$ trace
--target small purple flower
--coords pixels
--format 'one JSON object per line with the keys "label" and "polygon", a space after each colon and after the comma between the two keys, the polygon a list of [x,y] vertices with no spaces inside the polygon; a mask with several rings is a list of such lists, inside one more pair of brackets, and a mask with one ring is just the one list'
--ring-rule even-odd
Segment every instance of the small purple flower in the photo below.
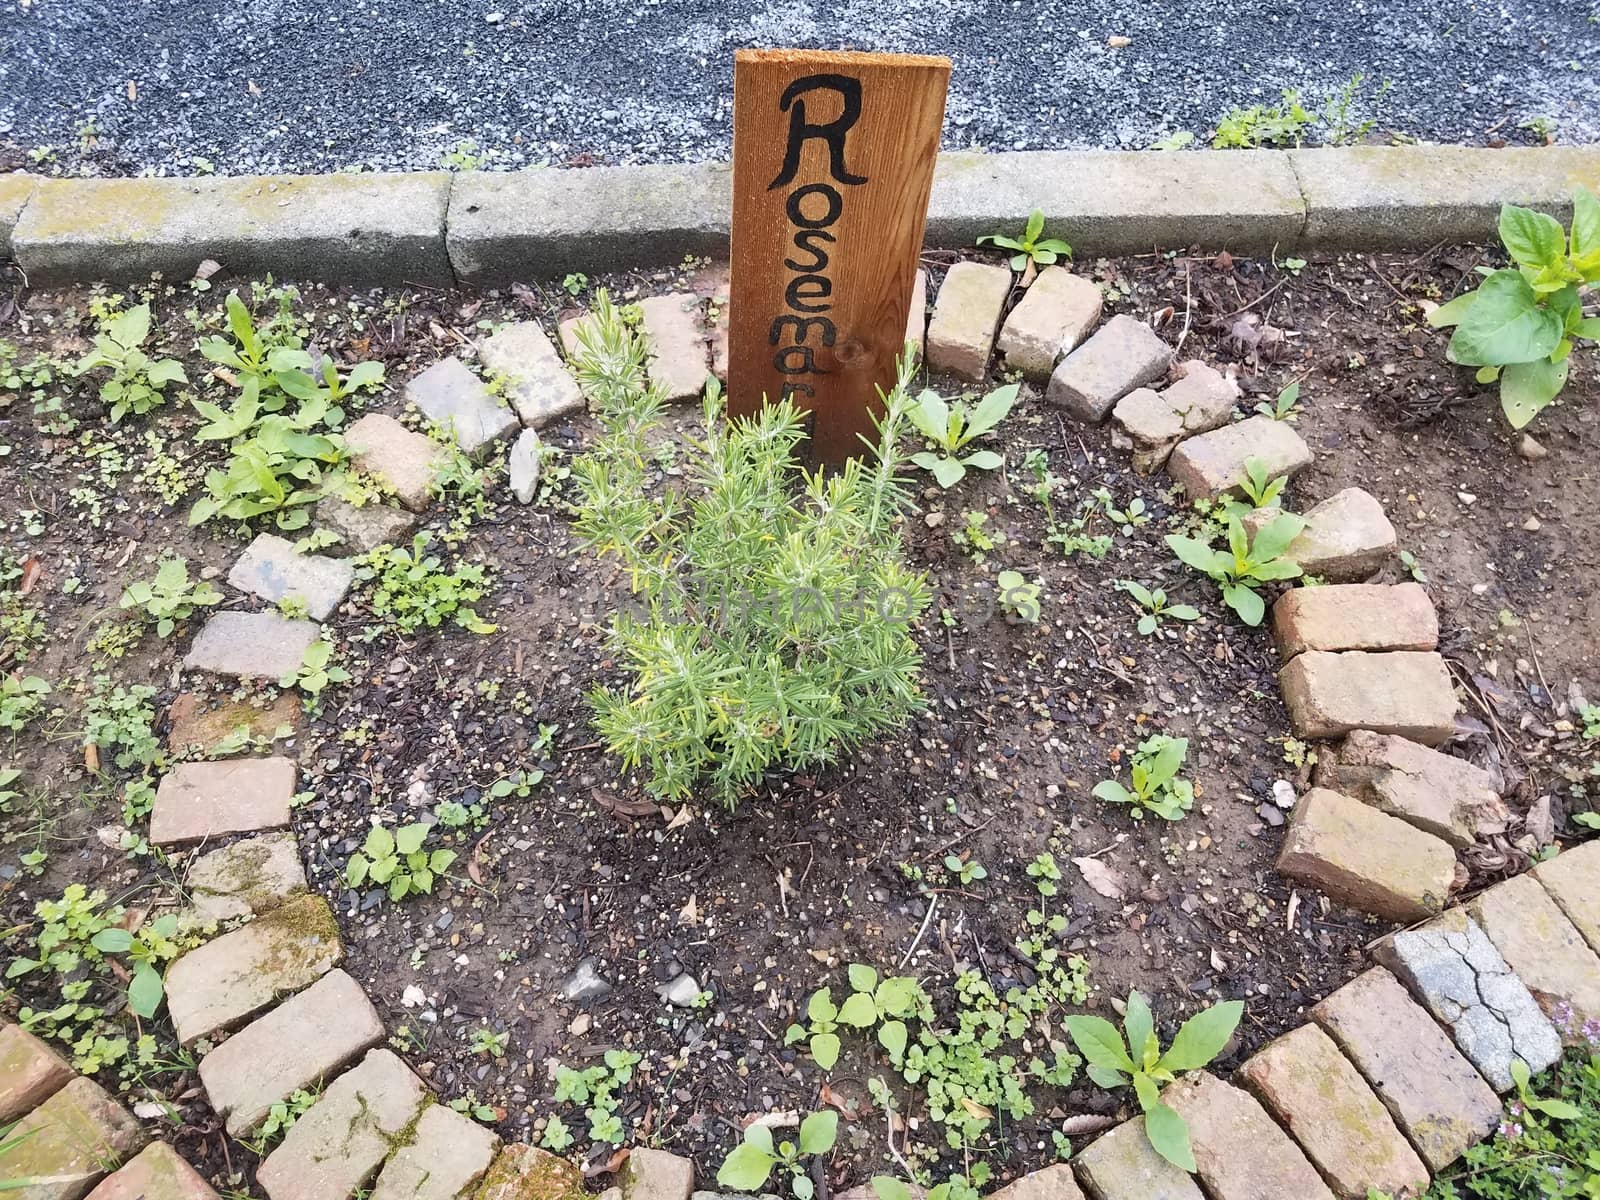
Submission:
{"label": "small purple flower", "polygon": [[1500,1124],[1498,1132],[1501,1137],[1508,1140],[1519,1140],[1523,1134],[1523,1128],[1520,1123],[1504,1121]]}

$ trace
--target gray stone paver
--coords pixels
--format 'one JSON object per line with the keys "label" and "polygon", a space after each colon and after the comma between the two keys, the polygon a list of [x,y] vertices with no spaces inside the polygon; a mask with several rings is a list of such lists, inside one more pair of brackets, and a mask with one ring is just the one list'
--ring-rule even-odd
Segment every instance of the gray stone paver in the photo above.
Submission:
{"label": "gray stone paver", "polygon": [[1561,1054],[1561,1039],[1528,990],[1481,928],[1462,909],[1453,909],[1420,928],[1393,934],[1373,948],[1373,956],[1402,981],[1419,1003],[1450,1030],[1459,1049],[1499,1093],[1511,1090],[1510,1062],[1519,1056],[1535,1075],[1553,1064]]}
{"label": "gray stone paver", "polygon": [[646,369],[649,380],[660,387],[669,402],[698,399],[703,393],[711,371],[710,350],[700,297],[690,293],[672,293],[646,298],[640,302],[641,326],[649,347]]}
{"label": "gray stone paver", "polygon": [[1298,737],[1324,740],[1362,729],[1399,735],[1427,745],[1437,745],[1454,734],[1458,705],[1448,667],[1438,653],[1397,651],[1386,653],[1305,651],[1288,663],[1279,673],[1279,687]]}
{"label": "gray stone paver", "polygon": [[414,1126],[414,1141],[397,1149],[384,1167],[372,1191],[370,1200],[456,1200],[467,1195],[492,1166],[501,1141],[494,1132],[443,1105],[435,1104],[426,1108]]}
{"label": "gray stone paver", "polygon": [[408,541],[417,523],[416,515],[405,509],[380,503],[372,503],[356,506],[338,497],[326,496],[317,503],[316,522],[340,536],[341,542],[324,550],[328,555],[349,555],[366,553],[384,544],[398,545]]}
{"label": "gray stone paver", "polygon": [[13,1023],[0,1027],[0,1125],[4,1125],[37,1107],[72,1079],[74,1072],[64,1059],[38,1037]]}
{"label": "gray stone paver", "polygon": [[1092,1200],[1204,1200],[1198,1186],[1190,1175],[1161,1157],[1150,1145],[1141,1118],[1134,1118],[1103,1135],[1072,1159],[1079,1178]]}
{"label": "gray stone paver", "polygon": [[1257,461],[1268,478],[1293,475],[1311,463],[1313,454],[1293,426],[1260,414],[1184,440],[1172,452],[1167,462],[1167,472],[1193,499],[1212,498],[1237,490],[1248,478],[1249,464]]}
{"label": "gray stone paver", "polygon": [[280,996],[306,988],[343,959],[343,949],[334,917],[322,897],[306,895],[291,901],[245,925],[183,954],[168,967],[166,975],[167,1006],[180,1041],[186,1045],[201,1037],[208,1037],[238,1024],[272,1005]]}
{"label": "gray stone paver", "polygon": [[932,369],[948,373],[963,381],[976,384],[984,381],[1002,311],[1012,286],[1013,274],[1005,267],[962,260],[949,268],[937,294],[926,334],[926,362]]}
{"label": "gray stone paver", "polygon": [[231,569],[227,578],[231,586],[274,604],[289,598],[302,602],[309,618],[324,621],[335,612],[354,580],[354,566],[347,561],[322,555],[296,552],[293,542],[270,533],[258,534]]}
{"label": "gray stone paver", "polygon": [[[1584,1042],[1582,1026],[1589,1021],[1600,1022],[1600,959],[1534,875],[1524,874],[1503,881],[1474,898],[1467,907],[1471,915],[1533,995],[1548,1016],[1564,1021],[1568,1043],[1578,1045]],[[1600,889],[1600,878],[1595,878],[1590,887]]]}
{"label": "gray stone paver", "polygon": [[1567,849],[1558,856],[1535,865],[1533,873],[1593,950],[1600,954],[1600,868],[1600,839],[1595,839]]}
{"label": "gray stone paver", "polygon": [[1100,289],[1093,282],[1057,265],[1043,268],[1004,321],[996,345],[1008,368],[1019,371],[1029,380],[1042,381],[1049,378],[1059,357],[1074,350],[1100,319],[1103,301]]}
{"label": "gray stone paver", "polygon": [[462,452],[479,460],[495,442],[509,436],[520,426],[517,415],[491,393],[487,385],[459,359],[447,358],[434,363],[409,381],[403,395],[437,428],[446,432]]}
{"label": "gray stone paver", "polygon": [[1161,1097],[1188,1122],[1199,1181],[1214,1200],[1331,1200],[1331,1194],[1303,1153],[1246,1091],[1232,1086],[1205,1072],[1195,1072],[1166,1087]]}
{"label": "gray stone paver", "polygon": [[1398,736],[1363,730],[1352,731],[1338,747],[1320,752],[1315,776],[1317,784],[1354,797],[1407,820],[1461,847],[1480,837],[1504,832],[1511,818],[1488,772],[1468,762]]}
{"label": "gray stone paver", "polygon": [[410,429],[385,413],[367,413],[346,429],[345,442],[355,466],[392,491],[403,506],[415,512],[423,512],[432,502],[431,488],[441,469],[449,460],[449,449]]}
{"label": "gray stone paver", "polygon": [[1050,376],[1045,395],[1049,402],[1062,406],[1076,419],[1088,423],[1102,423],[1119,400],[1138,387],[1148,385],[1165,376],[1173,359],[1173,349],[1145,323],[1125,313],[1112,317],[1086,341],[1063,359]]}
{"label": "gray stone paver", "polygon": [[284,675],[299,670],[306,649],[320,636],[320,627],[313,621],[285,618],[273,612],[249,612],[225,611],[211,615],[195,637],[184,661],[185,669],[241,678],[276,680]]}
{"label": "gray stone paver", "polygon": [[1174,369],[1182,374],[1175,382],[1158,392],[1149,387],[1136,388],[1118,401],[1112,412],[1113,422],[1133,443],[1135,469],[1148,474],[1164,466],[1174,448],[1184,438],[1210,431],[1228,422],[1240,392],[1234,380],[1200,360],[1186,360]]}
{"label": "gray stone paver", "polygon": [[0,1151],[0,1180],[32,1179],[31,1185],[5,1194],[18,1200],[82,1200],[99,1180],[122,1163],[147,1140],[140,1123],[102,1087],[84,1076],[66,1083],[47,1100],[11,1127],[5,1140],[11,1148]]}
{"label": "gray stone paver", "polygon": [[189,912],[199,921],[217,922],[264,913],[307,891],[307,883],[294,834],[286,832],[244,839],[199,857],[188,869],[183,887],[189,898]]}
{"label": "gray stone paver", "polygon": [[508,482],[514,496],[520,504],[526,505],[532,502],[537,492],[542,466],[542,446],[538,433],[531,428],[523,430],[514,443],[508,456]]}
{"label": "gray stone paver", "polygon": [[170,1146],[158,1141],[150,1144],[128,1163],[102,1181],[90,1194],[88,1200],[217,1200],[217,1194],[199,1173]]}
{"label": "gray stone paver", "polygon": [[384,1039],[383,1024],[361,987],[344,971],[335,969],[236,1033],[200,1060],[199,1076],[214,1109],[226,1118],[226,1130],[237,1138],[254,1129],[266,1116],[272,1104],[285,1099],[295,1091],[329,1082],[345,1065]]}
{"label": "gray stone paver", "polygon": [[290,822],[290,808],[296,782],[296,764],[291,758],[276,756],[178,764],[161,779],[151,811],[149,839],[154,845],[173,846],[229,835],[285,828]]}
{"label": "gray stone paver", "polygon": [[507,382],[507,395],[525,427],[537,428],[558,417],[582,411],[585,402],[577,384],[538,321],[527,321],[509,325],[478,343],[479,358],[487,376],[503,376]]}
{"label": "gray stone paver", "polygon": [[[1307,525],[1286,550],[1284,555],[1301,566],[1306,574],[1318,576],[1332,583],[1357,582],[1368,578],[1393,558],[1398,548],[1398,537],[1380,502],[1367,491],[1353,487],[1341,490],[1302,513]],[[1278,513],[1275,509],[1248,516],[1243,523],[1252,534],[1255,528]]]}
{"label": "gray stone paver", "polygon": [[635,1147],[624,1167],[620,1182],[624,1200],[687,1200],[694,1188],[694,1166],[691,1160],[659,1150]]}

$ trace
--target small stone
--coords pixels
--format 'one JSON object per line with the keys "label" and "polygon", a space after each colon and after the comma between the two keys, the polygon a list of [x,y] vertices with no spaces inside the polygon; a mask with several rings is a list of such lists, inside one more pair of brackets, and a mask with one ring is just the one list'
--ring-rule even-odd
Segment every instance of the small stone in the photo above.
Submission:
{"label": "small stone", "polygon": [[1066,408],[1070,415],[1081,421],[1098,424],[1106,419],[1116,402],[1135,389],[1164,377],[1171,363],[1173,350],[1143,322],[1125,313],[1112,317],[1084,343],[1065,357],[1053,372],[1046,390],[1046,400]]}
{"label": "small stone", "polygon": [[1280,690],[1298,736],[1310,739],[1334,738],[1359,729],[1395,734],[1429,745],[1438,745],[1453,734],[1458,706],[1449,671],[1438,653],[1397,651],[1388,653],[1306,651],[1289,662],[1279,673]]}
{"label": "small stone", "polygon": [[595,958],[585,958],[579,962],[573,972],[563,983],[559,993],[562,999],[569,1002],[588,1003],[608,995],[612,990],[612,985],[597,973]]}
{"label": "small stone", "polygon": [[325,550],[330,555],[364,554],[382,545],[398,545],[408,541],[417,523],[416,516],[407,510],[379,503],[369,503],[357,506],[335,496],[326,496],[317,503],[316,522],[340,536],[341,542]]}
{"label": "small stone", "polygon": [[1499,1093],[1512,1089],[1511,1059],[1520,1057],[1535,1075],[1553,1065],[1562,1053],[1561,1038],[1520,979],[1515,975],[1493,943],[1463,909],[1456,908],[1415,930],[1403,930],[1380,941],[1372,950],[1373,957],[1397,977],[1421,1005],[1450,1030],[1459,1049]]}
{"label": "small stone", "polygon": [[1600,954],[1600,887],[1595,886],[1600,877],[1600,838],[1571,847],[1553,858],[1537,864],[1533,869],[1534,875],[1585,939],[1591,948]]}
{"label": "small stone", "polygon": [[261,1123],[273,1103],[287,1099],[293,1092],[329,1080],[349,1062],[384,1040],[383,1024],[362,989],[347,973],[335,968],[309,987],[233,1035],[199,1062],[200,1079],[214,1110],[226,1118],[226,1130],[235,1137],[242,1137]]}
{"label": "small stone", "polygon": [[[1285,556],[1300,566],[1305,573],[1336,583],[1364,580],[1383,567],[1397,552],[1398,538],[1381,505],[1373,496],[1359,488],[1346,488],[1301,514],[1307,525],[1285,551]],[[1275,508],[1248,513],[1242,523],[1251,536],[1280,511]]]}
{"label": "small stone", "polygon": [[1320,754],[1315,777],[1318,785],[1350,795],[1461,846],[1505,831],[1511,819],[1489,773],[1470,763],[1400,737],[1356,729],[1335,749]]}
{"label": "small stone", "polygon": [[1340,651],[1434,650],[1438,644],[1439,624],[1433,604],[1420,584],[1409,582],[1393,586],[1361,584],[1330,585],[1294,588],[1284,593],[1273,606],[1271,617],[1272,632],[1281,657],[1287,660],[1307,650]]}
{"label": "small stone", "polygon": [[965,382],[981,384],[985,377],[1000,317],[1013,283],[1012,273],[1005,267],[963,260],[953,265],[946,274],[935,301],[933,314],[928,324],[926,353],[928,365],[935,370],[946,372]]}
{"label": "small stone", "polygon": [[1412,921],[1438,912],[1446,905],[1455,873],[1455,855],[1447,843],[1355,800],[1323,788],[1313,788],[1298,802],[1276,864],[1280,875],[1316,888],[1338,903],[1395,921]]}
{"label": "small stone", "polygon": [[625,1200],[688,1200],[694,1185],[694,1168],[691,1160],[658,1150],[634,1147],[624,1168],[621,1184]]}
{"label": "small stone", "polygon": [[404,396],[436,427],[446,433],[462,452],[479,460],[492,444],[508,436],[520,425],[516,414],[492,394],[486,384],[459,359],[449,358],[438,361],[413,378],[405,387]]}
{"label": "small stone", "polygon": [[542,446],[538,433],[531,428],[523,430],[513,445],[508,458],[508,470],[510,487],[517,501],[524,505],[532,503],[538,488],[542,463]]}
{"label": "small stone", "polygon": [[1246,1061],[1239,1074],[1310,1158],[1340,1200],[1366,1200],[1369,1186],[1391,1193],[1419,1194],[1429,1186],[1430,1174],[1370,1088],[1323,1029],[1309,1023],[1277,1039]]}
{"label": "small stone", "polygon": [[[1529,990],[1548,1017],[1561,1020],[1568,1045],[1583,1045],[1582,1025],[1591,1021],[1600,1022],[1600,958],[1585,942],[1579,932],[1534,876],[1526,874],[1505,880],[1477,896],[1467,908],[1474,919]],[[1600,880],[1591,880],[1591,888],[1600,886]]]}
{"label": "small stone", "polygon": [[580,1037],[586,1035],[592,1027],[592,1017],[587,1013],[580,1013],[567,1025],[567,1030],[570,1035]]}
{"label": "small stone", "polygon": [[1288,422],[1277,421],[1262,414],[1185,440],[1170,454],[1166,472],[1183,487],[1191,499],[1213,499],[1227,492],[1236,492],[1247,479],[1250,463],[1258,462],[1268,479],[1293,475],[1311,463],[1314,456],[1304,441]]}
{"label": "small stone", "polygon": [[468,1196],[494,1163],[501,1141],[495,1133],[440,1103],[427,1106],[415,1125],[413,1141],[397,1149],[382,1170],[371,1193],[371,1200],[455,1200]]}
{"label": "small stone", "polygon": [[0,1127],[39,1106],[73,1078],[73,1069],[43,1041],[17,1025],[0,1026]]}
{"label": "small stone", "polygon": [[707,323],[710,344],[712,373],[721,383],[726,383],[729,364],[730,314],[730,279],[728,266],[724,265],[717,269],[711,287],[701,289],[708,295]]}
{"label": "small stone", "polygon": [[268,912],[308,889],[294,834],[285,832],[245,839],[200,857],[189,867],[184,886],[190,902],[188,912],[199,922],[219,922]]}
{"label": "small stone", "polygon": [[916,356],[919,360],[923,354],[928,320],[927,301],[928,278],[926,269],[919,268],[915,275],[907,319],[906,342],[913,347]]}
{"label": "small stone", "polygon": [[1073,1159],[1080,1180],[1094,1200],[1203,1200],[1202,1194],[1190,1175],[1161,1157],[1150,1145],[1141,1119],[1126,1122],[1100,1137]]}
{"label": "small stone", "polygon": [[343,959],[343,951],[334,917],[323,898],[305,895],[244,926],[182,955],[169,966],[166,975],[167,1006],[179,1039],[184,1045],[234,1026],[270,1006],[282,995],[306,988]]}
{"label": "small stone", "polygon": [[241,678],[276,680],[287,674],[298,672],[306,650],[321,635],[318,623],[307,620],[287,619],[273,612],[246,612],[226,611],[210,616],[195,638],[184,661],[185,669]]}
{"label": "small stone", "polygon": [[179,695],[168,709],[170,728],[166,740],[170,750],[197,752],[191,756],[212,757],[224,742],[234,746],[241,735],[251,741],[274,741],[292,736],[301,724],[303,711],[299,698],[290,692],[281,693],[264,707],[241,701],[228,701],[210,709],[202,709],[200,697],[191,691]]}
{"label": "small stone", "polygon": [[1297,802],[1297,795],[1293,785],[1288,780],[1278,779],[1273,782],[1272,793],[1275,805],[1280,809],[1286,811],[1292,810]]}
{"label": "small stone", "polygon": [[540,325],[535,320],[508,325],[481,342],[478,349],[481,365],[490,377],[503,376],[508,384],[508,396],[525,427],[538,428],[555,418],[583,410],[584,400],[578,385]]}
{"label": "small stone", "polygon": [[690,974],[681,974],[674,979],[657,987],[658,995],[669,1004],[679,1007],[693,1007],[701,992],[699,982]]}
{"label": "small stone", "polygon": [[1134,452],[1134,466],[1142,473],[1150,473],[1164,466],[1174,448],[1184,438],[1211,431],[1227,423],[1240,392],[1234,380],[1199,360],[1190,360],[1178,365],[1182,377],[1159,393],[1145,386],[1134,390],[1117,402],[1112,415],[1116,426],[1130,438]]}
{"label": "small stone", "polygon": [[1188,1123],[1199,1180],[1215,1200],[1331,1200],[1331,1194],[1301,1151],[1248,1093],[1201,1070],[1180,1079],[1163,1090],[1162,1099],[1177,1111]]}
{"label": "small stone", "polygon": [[586,1200],[582,1171],[563,1157],[528,1144],[511,1144],[502,1148],[474,1195],[474,1200]]}
{"label": "small stone", "polygon": [[383,413],[367,413],[345,430],[345,444],[356,467],[393,492],[403,506],[415,512],[423,512],[433,500],[430,489],[440,471],[449,460],[448,449],[407,428],[394,418]]}
{"label": "small stone", "polygon": [[1025,378],[1039,382],[1048,379],[1061,355],[1071,352],[1099,321],[1103,302],[1101,291],[1093,282],[1056,265],[1042,269],[1014,308],[1007,315],[996,344],[1008,368],[1022,372]]}
{"label": "small stone", "polygon": [[354,580],[354,567],[346,561],[321,555],[298,553],[292,542],[268,532],[256,537],[230,571],[227,579],[231,586],[275,605],[287,599],[301,601],[309,618],[324,622],[338,607]]}
{"label": "small stone", "polygon": [[1531,516],[1523,523],[1522,527],[1525,531],[1532,532],[1537,532],[1543,527],[1537,517]]}
{"label": "small stone", "polygon": [[1530,435],[1524,433],[1518,442],[1517,451],[1520,456],[1529,461],[1536,461],[1544,458],[1549,454],[1548,449]]}
{"label": "small stone", "polygon": [[294,760],[284,757],[181,763],[162,778],[151,809],[149,840],[155,845],[166,847],[233,834],[286,828],[290,820],[290,804],[295,791],[296,771]]}
{"label": "small stone", "polygon": [[128,1163],[102,1181],[89,1195],[88,1200],[217,1200],[217,1194],[199,1173],[170,1146],[162,1142],[153,1142]]}
{"label": "small stone", "polygon": [[991,1200],[1084,1200],[1084,1195],[1075,1181],[1071,1167],[1064,1163],[1057,1163],[1026,1175],[999,1189],[990,1194]]}
{"label": "small stone", "polygon": [[694,399],[702,395],[711,372],[709,349],[700,298],[690,293],[674,293],[646,298],[640,302],[641,326],[649,347],[646,369],[650,381],[660,387],[669,402]]}
{"label": "small stone", "polygon": [[68,1082],[37,1108],[8,1129],[0,1150],[0,1180],[29,1180],[31,1185],[7,1194],[22,1200],[82,1200],[99,1181],[147,1141],[139,1122],[106,1091],[87,1077],[79,1077]]}
{"label": "small stone", "polygon": [[1313,1008],[1312,1015],[1343,1049],[1409,1138],[1430,1170],[1440,1172],[1495,1129],[1501,1113],[1499,1101],[1474,1068],[1464,1059],[1438,1024],[1411,1000],[1405,989],[1388,971],[1378,966],[1364,973]]}

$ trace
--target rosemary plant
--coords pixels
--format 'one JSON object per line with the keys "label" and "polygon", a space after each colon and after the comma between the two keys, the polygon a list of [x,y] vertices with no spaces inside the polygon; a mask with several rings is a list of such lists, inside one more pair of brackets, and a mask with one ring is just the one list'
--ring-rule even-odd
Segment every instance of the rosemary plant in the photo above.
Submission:
{"label": "rosemary plant", "polygon": [[576,462],[578,534],[599,553],[616,555],[629,570],[637,605],[615,615],[608,635],[613,655],[630,677],[625,687],[600,687],[589,695],[599,731],[627,769],[643,768],[649,791],[664,800],[711,794],[730,807],[775,767],[804,769],[834,760],[843,751],[900,726],[923,705],[918,683],[922,659],[910,626],[930,601],[927,580],[905,565],[897,522],[906,500],[898,472],[904,462],[898,444],[907,424],[910,363],[903,364],[866,462],[854,458],[834,472],[807,472],[793,456],[805,433],[805,416],[788,399],[746,419],[728,419],[714,380],[703,397],[706,435],[682,460],[683,485],[653,496],[647,488],[648,436],[661,422],[664,399],[644,374],[645,347],[602,292],[579,340],[578,379],[598,409],[605,432],[590,453]]}

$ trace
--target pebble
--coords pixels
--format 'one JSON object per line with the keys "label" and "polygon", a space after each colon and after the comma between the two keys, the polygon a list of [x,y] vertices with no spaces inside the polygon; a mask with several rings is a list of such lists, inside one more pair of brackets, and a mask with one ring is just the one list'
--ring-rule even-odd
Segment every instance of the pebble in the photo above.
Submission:
{"label": "pebble", "polygon": [[1522,527],[1525,530],[1531,532],[1537,532],[1543,527],[1537,517],[1530,516],[1524,523]]}
{"label": "pebble", "polygon": [[577,966],[569,977],[563,983],[560,990],[561,998],[568,1001],[587,1002],[602,998],[612,991],[612,985],[598,974],[594,958],[584,958]]}
{"label": "pebble", "polygon": [[701,993],[700,985],[694,977],[686,973],[667,983],[658,986],[657,994],[668,1003],[678,1007],[692,1007]]}
{"label": "pebble", "polygon": [[1535,461],[1545,458],[1549,453],[1548,449],[1530,435],[1524,434],[1519,441],[1516,452],[1527,461]]}

